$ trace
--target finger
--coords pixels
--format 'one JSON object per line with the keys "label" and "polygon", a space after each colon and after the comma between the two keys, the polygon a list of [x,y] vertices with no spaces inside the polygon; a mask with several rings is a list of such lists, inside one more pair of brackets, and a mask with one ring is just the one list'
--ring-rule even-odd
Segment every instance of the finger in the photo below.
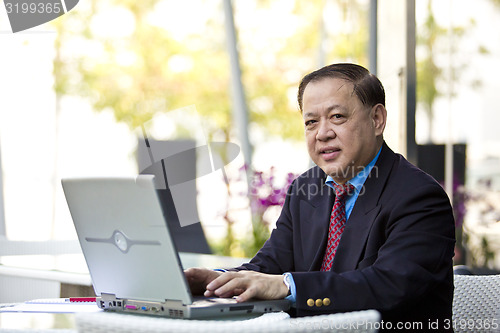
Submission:
{"label": "finger", "polygon": [[240,295],[243,291],[244,293],[244,289],[238,288],[235,289],[227,293],[216,295],[215,294],[213,291],[208,291],[208,290],[204,292],[204,296],[207,297],[213,297],[230,298],[234,296]]}
{"label": "finger", "polygon": [[216,295],[214,291],[212,291],[206,290],[203,295],[206,297],[214,297],[229,298],[234,296],[235,294],[235,293],[231,291],[226,293],[218,294]]}
{"label": "finger", "polygon": [[238,273],[228,272],[224,273],[221,273],[218,277],[214,279],[209,283],[207,284],[206,289],[210,291],[214,291],[216,290],[227,283],[232,279],[236,277]]}
{"label": "finger", "polygon": [[234,291],[234,295],[239,295],[245,291],[245,290],[240,288],[236,288]]}
{"label": "finger", "polygon": [[[227,273],[223,273],[218,277],[210,282],[209,284],[205,286],[205,290],[203,294],[206,297],[214,297],[216,296],[221,297],[225,297],[221,295],[223,294],[216,294],[215,291],[223,285],[229,280],[230,276],[226,276]],[[227,297],[232,297],[232,295],[231,295]]]}
{"label": "finger", "polygon": [[231,289],[229,292],[217,295],[218,297],[223,298],[231,298],[235,295],[233,291]]}
{"label": "finger", "polygon": [[238,294],[247,289],[251,284],[251,280],[237,276],[225,282],[225,284],[214,290],[215,295],[222,297],[231,297]]}
{"label": "finger", "polygon": [[245,302],[256,296],[255,288],[249,288],[235,298],[238,303]]}
{"label": "finger", "polygon": [[212,297],[216,296],[213,291],[208,290],[204,290],[206,291],[202,294],[206,297]]}

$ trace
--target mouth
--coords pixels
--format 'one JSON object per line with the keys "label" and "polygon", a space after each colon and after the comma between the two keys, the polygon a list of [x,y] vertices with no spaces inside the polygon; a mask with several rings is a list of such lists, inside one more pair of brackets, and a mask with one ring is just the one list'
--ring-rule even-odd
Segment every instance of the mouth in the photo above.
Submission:
{"label": "mouth", "polygon": [[340,148],[332,147],[324,147],[319,150],[319,154],[321,157],[323,161],[332,161],[336,159],[339,155],[341,151],[341,149]]}
{"label": "mouth", "polygon": [[340,151],[340,149],[339,148],[331,147],[324,147],[326,148],[321,148],[319,152],[321,154],[330,154],[335,153]]}

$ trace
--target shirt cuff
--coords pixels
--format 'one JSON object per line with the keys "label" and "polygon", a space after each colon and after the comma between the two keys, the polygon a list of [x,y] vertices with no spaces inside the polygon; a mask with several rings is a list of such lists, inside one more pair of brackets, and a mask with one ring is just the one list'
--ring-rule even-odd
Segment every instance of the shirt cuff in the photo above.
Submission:
{"label": "shirt cuff", "polygon": [[294,306],[296,302],[296,287],[292,274],[288,272],[287,272],[282,275],[285,275],[290,285],[290,295],[286,297],[286,299],[291,301]]}
{"label": "shirt cuff", "polygon": [[218,269],[213,269],[213,271],[224,272],[228,272],[226,271],[228,270],[224,269],[216,268]]}

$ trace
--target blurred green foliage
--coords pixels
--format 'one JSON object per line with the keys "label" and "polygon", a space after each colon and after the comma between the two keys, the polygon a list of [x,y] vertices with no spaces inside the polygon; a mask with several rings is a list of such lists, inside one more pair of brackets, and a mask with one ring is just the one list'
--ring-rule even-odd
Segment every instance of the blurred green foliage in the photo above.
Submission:
{"label": "blurred green foliage", "polygon": [[[55,89],[59,96],[76,95],[85,97],[95,110],[112,109],[118,121],[126,122],[133,129],[152,118],[154,114],[194,104],[201,115],[208,117],[213,127],[208,129],[210,136],[223,134],[225,139],[231,139],[232,132],[229,61],[226,50],[222,1],[196,0],[180,6],[179,1],[163,0],[86,0],[62,20],[56,20],[58,35],[56,46],[57,55],[54,63]],[[248,104],[250,122],[262,127],[271,135],[300,140],[303,136],[303,130],[295,99],[297,84],[304,74],[318,67],[317,59],[320,46],[325,50],[325,61],[332,62],[346,59],[367,65],[367,7],[364,1],[323,0],[282,2],[268,1],[247,2],[241,0],[233,2],[235,21],[238,32],[242,79]],[[329,31],[322,38],[319,33],[326,7],[333,8],[351,28],[347,31]],[[168,13],[163,20],[168,21],[175,17],[178,24],[175,28],[162,26],[162,13]],[[176,32],[188,31],[180,39]]]}
{"label": "blurred green foliage", "polygon": [[[451,25],[447,27],[439,25],[433,11],[433,0],[427,0],[427,4],[425,20],[422,26],[417,27],[417,99],[418,105],[422,107],[427,117],[429,126],[427,142],[429,143],[433,142],[434,105],[437,99],[442,96],[455,96],[456,94],[454,82],[458,82],[468,66],[469,55],[463,52],[461,48],[460,43],[467,33],[470,33],[475,26],[475,21],[471,19],[466,26],[461,26]],[[477,54],[485,55],[489,53],[488,49],[482,45],[475,45]],[[468,83],[472,89],[481,86],[481,81],[476,79]]]}

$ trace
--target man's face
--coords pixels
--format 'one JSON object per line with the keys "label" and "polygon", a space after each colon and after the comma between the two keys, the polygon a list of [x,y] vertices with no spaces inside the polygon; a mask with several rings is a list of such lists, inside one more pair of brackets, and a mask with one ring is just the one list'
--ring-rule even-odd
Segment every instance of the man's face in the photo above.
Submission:
{"label": "man's face", "polygon": [[385,108],[380,104],[371,108],[363,105],[353,91],[353,83],[340,79],[325,78],[319,81],[311,82],[306,86],[303,95],[303,116],[305,127],[305,135],[309,153],[312,160],[327,174],[339,183],[343,183],[352,178],[359,172],[375,157],[381,142],[376,140],[377,136],[381,138],[385,124]]}

